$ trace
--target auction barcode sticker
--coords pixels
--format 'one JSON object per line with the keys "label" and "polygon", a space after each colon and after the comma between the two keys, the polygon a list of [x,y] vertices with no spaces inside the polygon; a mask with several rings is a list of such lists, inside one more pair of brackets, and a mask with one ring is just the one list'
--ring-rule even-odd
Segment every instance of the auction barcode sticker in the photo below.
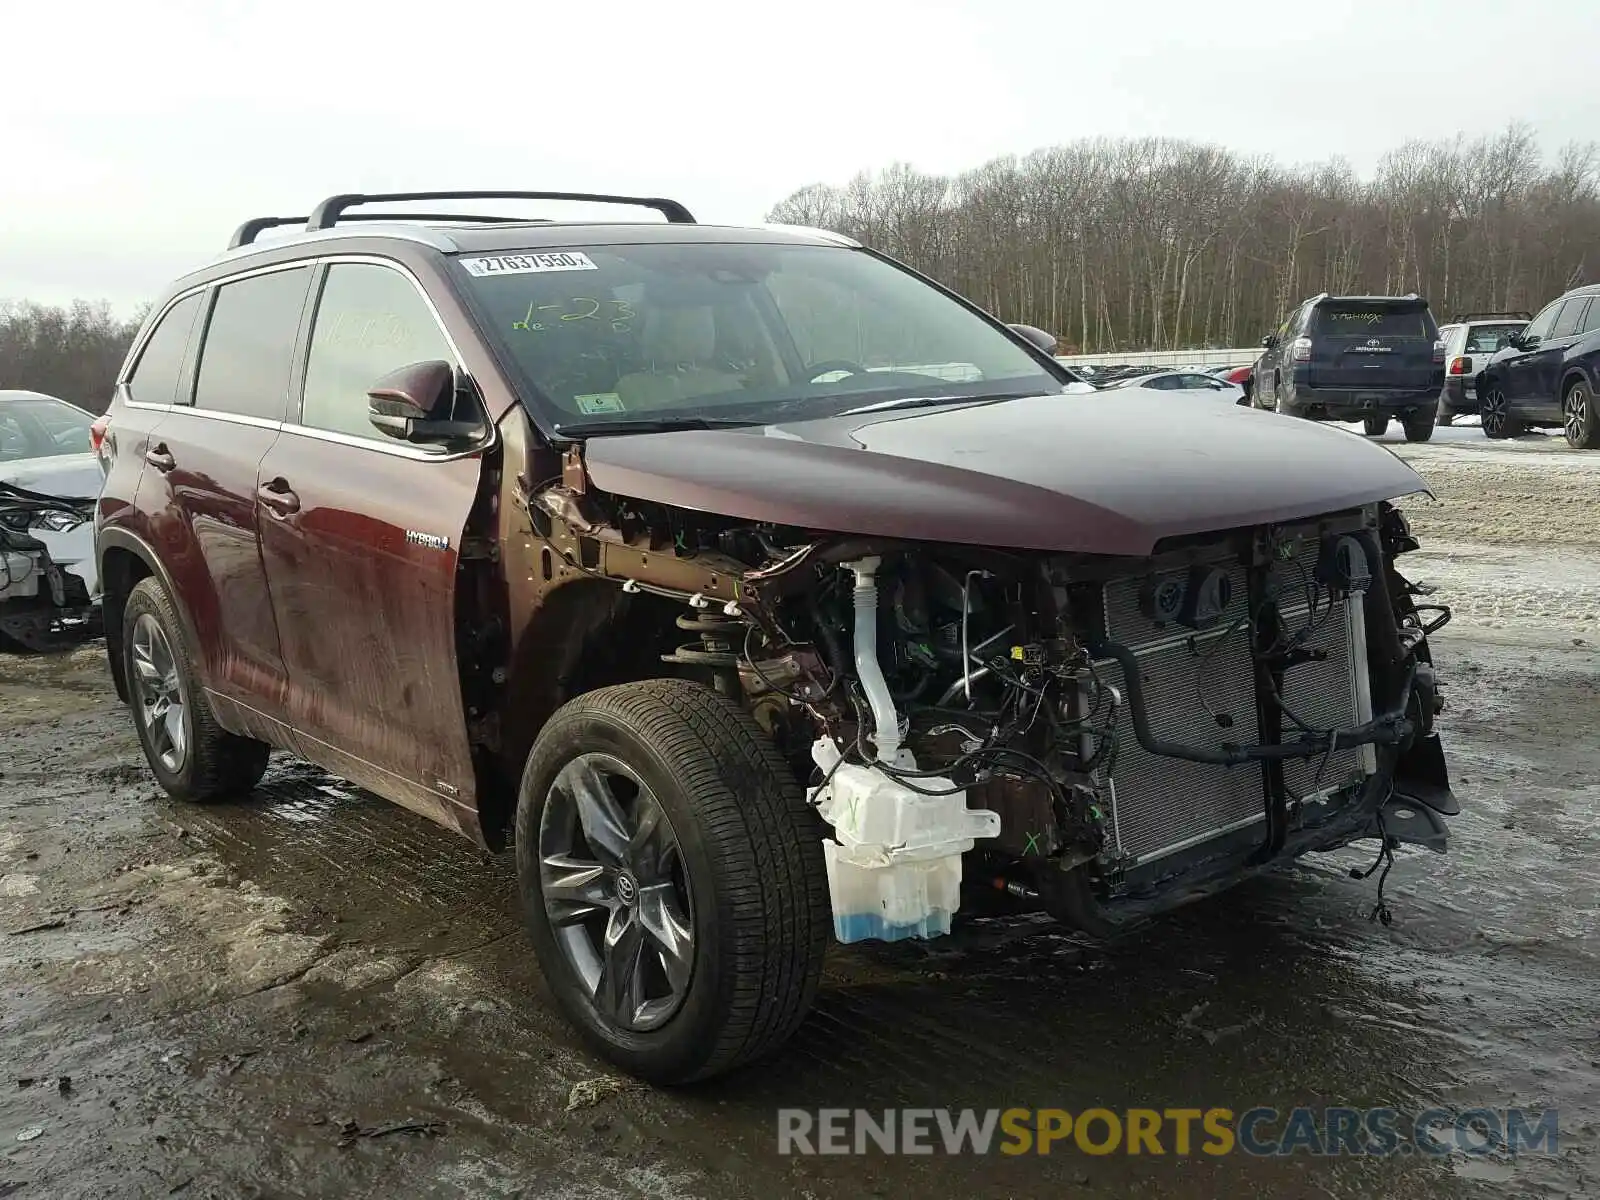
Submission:
{"label": "auction barcode sticker", "polygon": [[479,277],[501,274],[535,273],[599,269],[586,254],[578,252],[546,252],[471,258],[461,260],[469,274]]}

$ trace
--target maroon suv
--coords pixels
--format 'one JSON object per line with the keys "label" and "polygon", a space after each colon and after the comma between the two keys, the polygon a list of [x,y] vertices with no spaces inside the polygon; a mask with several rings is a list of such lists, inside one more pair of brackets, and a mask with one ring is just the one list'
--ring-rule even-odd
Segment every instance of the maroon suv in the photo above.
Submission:
{"label": "maroon suv", "polygon": [[[514,844],[526,921],[553,997],[603,1055],[645,1078],[676,1082],[720,1073],[779,1046],[807,1013],[828,941],[940,936],[970,888],[1104,936],[1300,855],[1370,838],[1443,850],[1453,800],[1434,722],[1440,703],[1426,636],[1449,616],[1396,573],[1395,556],[1416,546],[1393,500],[1424,485],[1393,453],[1340,431],[1249,409],[1185,405],[1158,394],[1081,395],[1041,331],[1002,323],[928,279],[846,238],[815,230],[705,227],[674,201],[538,193],[335,196],[304,218],[247,221],[221,259],[178,281],[153,309],[123,368],[109,416],[96,535],[112,670],[157,779],[174,798],[203,803],[248,793],[279,747],[496,849]],[[631,202],[667,219],[625,224],[350,213],[362,204],[471,199]],[[306,228],[268,244],[256,235],[292,223]]]}

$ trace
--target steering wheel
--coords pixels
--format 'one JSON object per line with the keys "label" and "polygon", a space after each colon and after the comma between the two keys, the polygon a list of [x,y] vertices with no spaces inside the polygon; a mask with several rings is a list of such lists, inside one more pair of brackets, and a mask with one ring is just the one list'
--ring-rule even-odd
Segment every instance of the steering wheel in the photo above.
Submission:
{"label": "steering wheel", "polygon": [[808,382],[814,382],[821,375],[837,371],[843,371],[850,375],[867,373],[867,368],[861,365],[848,360],[826,360],[820,363],[808,365]]}

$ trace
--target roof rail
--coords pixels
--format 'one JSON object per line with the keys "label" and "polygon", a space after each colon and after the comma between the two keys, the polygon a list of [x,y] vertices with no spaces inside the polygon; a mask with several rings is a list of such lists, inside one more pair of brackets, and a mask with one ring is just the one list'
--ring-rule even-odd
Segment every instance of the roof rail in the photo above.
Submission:
{"label": "roof rail", "polygon": [[[546,219],[535,218],[495,216],[480,214],[404,213],[345,214],[344,221],[388,222],[393,223],[418,222],[459,222],[476,224],[549,223]],[[259,234],[270,228],[291,225],[304,225],[309,219],[303,216],[290,218],[264,217],[251,219],[239,227],[229,244],[229,250],[254,242]]]}
{"label": "roof rail", "polygon": [[253,242],[263,232],[272,228],[305,223],[306,217],[256,217],[245,221],[234,231],[227,248],[231,250]]}
{"label": "roof rail", "polygon": [[1533,315],[1527,311],[1514,310],[1501,311],[1473,312],[1457,315],[1451,318],[1451,323],[1462,323],[1478,320],[1489,320],[1498,319],[1531,321]]}
{"label": "roof rail", "polygon": [[534,191],[448,191],[444,192],[427,192],[335,195],[324,200],[316,206],[306,224],[308,233],[333,227],[349,208],[374,202],[393,201],[508,199],[552,200],[626,205],[650,208],[660,212],[669,223],[695,223],[695,219],[686,207],[676,201],[664,198],[634,197],[598,194]]}

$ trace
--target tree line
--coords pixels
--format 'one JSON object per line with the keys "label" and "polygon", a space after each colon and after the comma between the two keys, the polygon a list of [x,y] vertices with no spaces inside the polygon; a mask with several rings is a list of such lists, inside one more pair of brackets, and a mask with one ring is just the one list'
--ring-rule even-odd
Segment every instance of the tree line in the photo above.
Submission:
{"label": "tree line", "polygon": [[[1384,155],[1371,178],[1362,179],[1343,160],[1293,168],[1205,144],[1165,138],[1089,139],[996,160],[955,177],[924,173],[903,164],[861,174],[844,186],[808,186],[773,207],[769,220],[835,229],[900,258],[1005,318],[1045,327],[1061,339],[1063,352],[1249,346],[1278,324],[1292,306],[1316,292],[1424,295],[1440,320],[1465,310],[1533,310],[1566,289],[1600,278],[1600,143],[1572,144],[1547,158],[1528,127],[1515,123],[1494,137],[1410,142]],[[144,313],[121,318],[103,301],[55,307],[23,301],[0,304],[0,387],[39,390],[103,412],[118,369]]]}
{"label": "tree line", "polygon": [[1062,352],[1250,346],[1278,325],[1291,307],[1314,293],[1418,294],[1427,298],[1441,323],[1462,310],[1534,310],[1566,289],[1600,278],[1600,144],[1571,144],[1547,159],[1529,128],[1515,123],[1494,137],[1410,142],[1384,155],[1370,179],[1360,178],[1344,160],[1293,168],[1205,144],[1165,138],[1088,139],[999,159],[955,176],[922,173],[903,163],[859,175],[845,186],[807,186],[772,208],[768,220],[834,229],[901,259],[1006,319],[1042,326],[1061,338]]}
{"label": "tree line", "polygon": [[48,306],[25,301],[0,303],[0,389],[30,390],[56,396],[99,415],[109,404],[116,375],[142,320],[143,310],[128,318],[118,317],[107,302],[76,301],[67,306]]}

